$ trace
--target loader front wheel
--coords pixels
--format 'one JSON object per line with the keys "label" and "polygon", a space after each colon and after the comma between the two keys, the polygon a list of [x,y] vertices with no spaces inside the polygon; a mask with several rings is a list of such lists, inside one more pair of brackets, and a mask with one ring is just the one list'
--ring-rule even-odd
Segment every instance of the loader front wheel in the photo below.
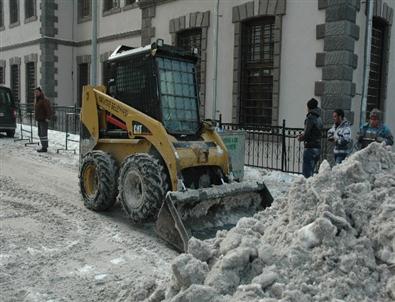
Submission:
{"label": "loader front wheel", "polygon": [[103,211],[112,207],[116,200],[117,190],[117,186],[116,182],[117,176],[117,170],[115,161],[110,154],[97,150],[95,150],[86,154],[83,158],[80,166],[79,179],[80,190],[84,201],[84,205],[89,209],[97,211]]}
{"label": "loader front wheel", "polygon": [[117,198],[122,205],[123,208],[126,213],[134,223],[138,223],[150,221],[158,214],[161,205],[164,199],[166,187],[162,177],[164,168],[159,163],[157,159],[147,154],[134,154],[125,159],[120,170],[118,185],[119,194]]}

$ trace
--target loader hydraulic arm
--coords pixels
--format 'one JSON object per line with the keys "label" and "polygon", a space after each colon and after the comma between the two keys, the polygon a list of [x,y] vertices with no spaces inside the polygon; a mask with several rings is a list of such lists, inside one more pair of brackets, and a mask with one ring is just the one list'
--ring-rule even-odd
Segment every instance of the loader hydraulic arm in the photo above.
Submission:
{"label": "loader hydraulic arm", "polygon": [[104,93],[106,87],[102,86],[95,87],[91,86],[84,86],[83,101],[81,111],[81,120],[97,143],[99,139],[99,132],[100,128],[99,115],[100,110],[105,111],[124,123],[125,127],[121,127],[128,132],[128,139],[145,139],[153,145],[160,154],[166,161],[167,168],[171,179],[172,187],[176,189],[177,183],[177,166],[174,148],[170,141],[166,130],[161,123],[145,114],[126,104],[119,101]]}

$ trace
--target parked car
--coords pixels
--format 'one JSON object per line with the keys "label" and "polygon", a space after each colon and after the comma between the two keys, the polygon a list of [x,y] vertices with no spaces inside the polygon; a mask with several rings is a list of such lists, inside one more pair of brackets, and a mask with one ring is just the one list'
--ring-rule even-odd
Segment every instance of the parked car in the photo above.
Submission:
{"label": "parked car", "polygon": [[16,105],[10,88],[0,85],[0,132],[6,132],[8,137],[14,137],[15,133],[16,125]]}

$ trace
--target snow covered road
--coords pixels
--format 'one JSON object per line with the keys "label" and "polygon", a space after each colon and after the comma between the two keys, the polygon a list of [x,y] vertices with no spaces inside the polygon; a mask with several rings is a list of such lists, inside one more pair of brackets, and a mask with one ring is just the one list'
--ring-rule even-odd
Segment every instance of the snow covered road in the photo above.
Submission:
{"label": "snow covered road", "polygon": [[3,301],[138,301],[156,288],[157,284],[168,279],[170,262],[177,254],[155,235],[152,225],[133,226],[124,215],[117,204],[107,213],[96,213],[88,210],[84,207],[79,194],[78,183],[78,156],[67,152],[57,154],[54,146],[50,146],[49,153],[45,154],[35,152],[36,146],[24,146],[24,141],[17,142],[1,135],[0,141],[0,296]]}

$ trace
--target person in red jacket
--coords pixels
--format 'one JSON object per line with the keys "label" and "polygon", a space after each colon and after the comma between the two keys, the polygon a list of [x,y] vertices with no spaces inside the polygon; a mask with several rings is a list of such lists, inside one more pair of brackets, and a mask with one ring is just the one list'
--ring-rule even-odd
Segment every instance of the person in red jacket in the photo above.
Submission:
{"label": "person in red jacket", "polygon": [[41,149],[38,149],[37,152],[47,152],[48,146],[48,123],[50,119],[51,115],[51,108],[49,100],[45,96],[41,88],[37,87],[34,91],[35,97],[35,101],[34,105],[35,111],[35,119],[38,124],[38,135],[40,139],[41,145]]}

